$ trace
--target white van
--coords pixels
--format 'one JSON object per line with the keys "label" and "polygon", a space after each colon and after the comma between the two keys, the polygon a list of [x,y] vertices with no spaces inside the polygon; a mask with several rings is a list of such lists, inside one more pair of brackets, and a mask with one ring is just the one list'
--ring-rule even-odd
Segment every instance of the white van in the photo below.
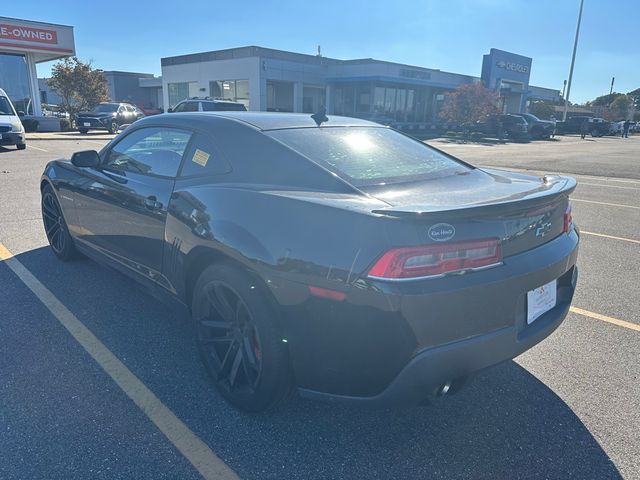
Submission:
{"label": "white van", "polygon": [[23,126],[10,100],[4,91],[5,90],[0,89],[0,146],[10,145],[14,145],[20,150],[26,149],[25,132]]}

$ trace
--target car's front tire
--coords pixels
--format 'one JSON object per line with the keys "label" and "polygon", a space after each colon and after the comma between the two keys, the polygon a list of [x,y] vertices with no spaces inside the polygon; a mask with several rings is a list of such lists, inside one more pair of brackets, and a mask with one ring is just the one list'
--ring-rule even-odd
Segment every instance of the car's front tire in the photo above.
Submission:
{"label": "car's front tire", "polygon": [[287,349],[278,324],[273,306],[262,286],[247,273],[239,268],[224,262],[208,266],[200,276],[194,288],[192,303],[192,316],[195,323],[197,345],[202,361],[221,395],[235,407],[246,412],[260,412],[274,407],[286,400],[292,391],[293,383]]}
{"label": "car's front tire", "polygon": [[20,143],[22,144],[17,144],[16,146],[18,150],[22,150],[26,149],[26,143]]}
{"label": "car's front tire", "polygon": [[88,131],[88,129],[84,128],[79,128],[80,135],[81,134],[86,134]]}
{"label": "car's front tire", "polygon": [[46,235],[53,252],[58,258],[64,261],[68,261],[74,259],[78,254],[64,219],[60,205],[51,186],[48,185],[43,188],[41,204],[42,216]]}
{"label": "car's front tire", "polygon": [[118,125],[117,122],[113,121],[112,121],[108,129],[109,134],[113,134],[117,133],[118,129]]}

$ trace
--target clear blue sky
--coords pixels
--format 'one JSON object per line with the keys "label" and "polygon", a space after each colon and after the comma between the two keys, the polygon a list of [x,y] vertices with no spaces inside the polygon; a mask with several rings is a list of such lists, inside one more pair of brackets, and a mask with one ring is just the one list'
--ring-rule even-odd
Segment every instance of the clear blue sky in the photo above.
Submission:
{"label": "clear blue sky", "polygon": [[[533,57],[531,84],[560,89],[568,73],[579,4],[579,0],[387,0],[254,1],[189,0],[174,2],[137,0],[100,2],[86,2],[63,0],[29,0],[20,2],[4,2],[0,15],[11,17],[74,25],[78,57],[106,70],[124,70],[160,74],[160,57],[248,45],[255,45],[314,54],[319,43],[325,56],[344,59],[370,57],[479,76],[483,54],[493,47]],[[570,101],[583,102],[609,92],[611,77],[616,76],[615,91],[626,92],[640,87],[640,39],[638,35],[640,3],[636,0],[586,0]],[[49,76],[50,63],[38,67],[39,76]]]}

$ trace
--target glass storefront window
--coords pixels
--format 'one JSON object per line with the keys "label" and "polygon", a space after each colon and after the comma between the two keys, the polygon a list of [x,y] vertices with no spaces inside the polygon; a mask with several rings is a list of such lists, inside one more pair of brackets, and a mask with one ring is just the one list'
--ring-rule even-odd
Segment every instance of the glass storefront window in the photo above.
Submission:
{"label": "glass storefront window", "polygon": [[168,83],[168,87],[169,107],[172,108],[178,103],[183,100],[194,97],[198,97],[198,86],[197,82],[180,82],[178,83]]}
{"label": "glass storefront window", "polygon": [[354,113],[355,105],[355,87],[351,85],[344,85],[346,86],[337,87],[336,92],[334,110],[336,115],[351,115]]}
{"label": "glass storefront window", "polygon": [[384,112],[386,115],[393,116],[395,108],[395,104],[396,88],[385,88],[385,103]]}
{"label": "glass storefront window", "polygon": [[373,109],[375,113],[380,113],[384,111],[384,107],[385,89],[382,87],[375,87],[374,92],[374,96]]}
{"label": "glass storefront window", "polygon": [[215,80],[209,82],[209,96],[215,98],[221,98],[236,101],[244,104],[247,109],[249,109],[249,80]]}
{"label": "glass storefront window", "polygon": [[29,75],[26,60],[23,55],[5,54],[0,54],[0,86],[6,93],[13,104],[16,111],[21,111],[29,115],[34,115],[31,87],[30,89]]}
{"label": "glass storefront window", "polygon": [[371,106],[371,85],[368,83],[361,83],[356,86],[357,91],[356,104],[356,112],[365,113],[370,112]]}
{"label": "glass storefront window", "polygon": [[267,81],[267,111],[284,112],[293,112],[293,97],[294,87],[293,83],[287,82],[271,81]]}

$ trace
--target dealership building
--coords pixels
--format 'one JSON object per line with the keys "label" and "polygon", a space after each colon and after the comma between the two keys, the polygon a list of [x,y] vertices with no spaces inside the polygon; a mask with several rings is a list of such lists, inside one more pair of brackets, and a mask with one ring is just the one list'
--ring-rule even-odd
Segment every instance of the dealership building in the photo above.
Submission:
{"label": "dealership building", "polygon": [[75,55],[75,48],[73,27],[62,25],[0,17],[0,86],[7,94],[17,110],[29,115],[38,116],[42,114],[36,64]]}
{"label": "dealership building", "polygon": [[163,102],[164,107],[168,108],[187,98],[208,96],[235,100],[244,103],[249,110],[313,113],[324,105],[328,113],[366,118],[409,125],[424,125],[435,121],[446,93],[461,85],[482,82],[499,94],[504,112],[509,113],[525,112],[530,101],[538,99],[556,101],[560,99],[560,91],[529,85],[532,59],[493,48],[483,59],[480,77],[368,58],[364,59],[344,60],[253,46],[244,47],[161,58]]}

